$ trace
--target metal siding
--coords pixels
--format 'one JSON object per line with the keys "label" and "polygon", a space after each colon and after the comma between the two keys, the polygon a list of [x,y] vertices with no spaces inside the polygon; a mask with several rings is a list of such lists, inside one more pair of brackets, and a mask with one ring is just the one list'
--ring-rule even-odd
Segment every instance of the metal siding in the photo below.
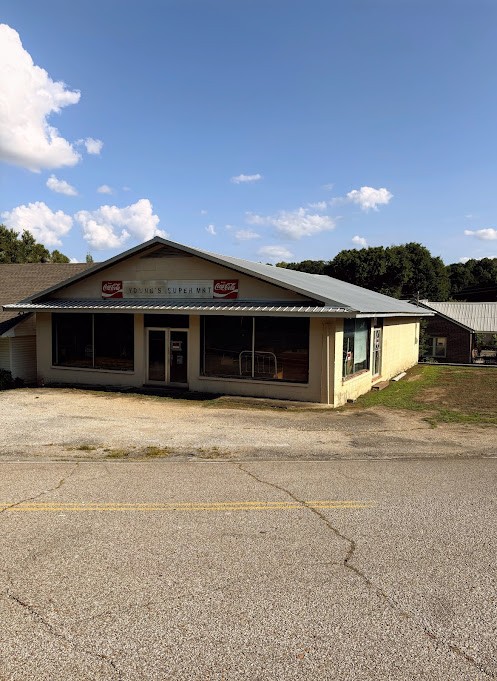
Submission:
{"label": "metal siding", "polygon": [[12,368],[11,370],[13,378],[20,378],[27,383],[32,383],[36,381],[37,368],[36,359],[36,336],[25,336],[11,339],[12,347]]}
{"label": "metal siding", "polygon": [[455,322],[464,326],[473,331],[478,332],[497,333],[497,302],[441,302],[421,301],[421,304],[434,311],[449,318]]}

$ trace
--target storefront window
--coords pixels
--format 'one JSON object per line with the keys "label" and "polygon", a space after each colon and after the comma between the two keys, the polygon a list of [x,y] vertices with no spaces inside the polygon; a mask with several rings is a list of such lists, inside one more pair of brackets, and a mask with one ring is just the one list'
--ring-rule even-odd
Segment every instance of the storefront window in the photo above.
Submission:
{"label": "storefront window", "polygon": [[358,372],[369,368],[369,320],[361,319],[344,319],[344,325],[343,348],[343,377],[350,376]]}
{"label": "storefront window", "polygon": [[89,314],[57,313],[52,315],[52,359],[53,365],[58,366],[125,371],[134,371],[134,323],[132,315],[120,314]]}
{"label": "storefront window", "polygon": [[309,344],[309,320],[304,318],[282,318],[210,316],[202,318],[202,342],[201,355],[202,374],[206,376],[241,378],[255,380],[302,382],[308,382]]}

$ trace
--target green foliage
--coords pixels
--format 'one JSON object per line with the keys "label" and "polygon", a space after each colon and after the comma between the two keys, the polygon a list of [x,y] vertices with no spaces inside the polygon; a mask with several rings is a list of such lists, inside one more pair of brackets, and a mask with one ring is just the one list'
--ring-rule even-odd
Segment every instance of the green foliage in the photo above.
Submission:
{"label": "green foliage", "polygon": [[94,260],[92,254],[88,252],[86,255],[86,259],[85,260],[87,264],[94,264]]}
{"label": "green foliage", "polygon": [[0,369],[0,390],[6,390],[14,388],[14,381],[12,375],[10,371],[4,369]]}
{"label": "green foliage", "polygon": [[305,272],[312,274],[325,274],[325,269],[327,264],[326,261],[318,260],[319,261],[309,260],[305,260],[298,263],[286,263],[284,262],[276,263],[277,268],[278,267]]}
{"label": "green foliage", "polygon": [[397,246],[343,250],[330,261],[317,260],[319,261],[306,260],[299,263],[277,263],[277,266],[317,274],[323,274],[397,298],[410,299],[426,299],[445,302],[451,294],[450,268],[445,266],[441,258],[432,256],[428,249],[420,244],[415,242]]}
{"label": "green foliage", "polygon": [[32,234],[25,229],[20,236],[15,230],[7,228],[5,225],[0,225],[0,264],[13,263],[32,263],[45,262],[66,263],[70,262],[69,258],[57,250],[51,252],[41,244],[37,243]]}

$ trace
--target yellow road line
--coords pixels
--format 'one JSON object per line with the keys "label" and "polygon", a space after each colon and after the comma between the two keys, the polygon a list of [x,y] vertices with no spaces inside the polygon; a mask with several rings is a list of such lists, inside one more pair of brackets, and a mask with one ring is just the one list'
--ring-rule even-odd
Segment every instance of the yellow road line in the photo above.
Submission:
{"label": "yellow road line", "polygon": [[137,512],[204,511],[218,511],[283,510],[298,510],[306,506],[317,509],[348,509],[367,508],[373,506],[375,502],[350,500],[324,500],[320,501],[306,501],[302,503],[294,502],[267,502],[259,501],[225,502],[193,502],[147,503],[91,502],[87,503],[75,502],[27,502],[12,506],[6,503],[0,503],[0,509],[9,512],[117,512],[130,511]]}

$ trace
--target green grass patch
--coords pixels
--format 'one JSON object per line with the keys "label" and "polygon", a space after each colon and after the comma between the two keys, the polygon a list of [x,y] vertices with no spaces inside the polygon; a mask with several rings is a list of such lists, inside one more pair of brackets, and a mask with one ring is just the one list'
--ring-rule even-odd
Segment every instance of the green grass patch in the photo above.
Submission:
{"label": "green grass patch", "polygon": [[497,424],[497,370],[492,367],[460,367],[429,365],[418,365],[409,371],[406,377],[397,382],[391,382],[387,388],[381,391],[372,391],[358,400],[352,408],[365,408],[379,406],[390,408],[431,412],[426,420],[434,426],[441,422],[456,423]]}

